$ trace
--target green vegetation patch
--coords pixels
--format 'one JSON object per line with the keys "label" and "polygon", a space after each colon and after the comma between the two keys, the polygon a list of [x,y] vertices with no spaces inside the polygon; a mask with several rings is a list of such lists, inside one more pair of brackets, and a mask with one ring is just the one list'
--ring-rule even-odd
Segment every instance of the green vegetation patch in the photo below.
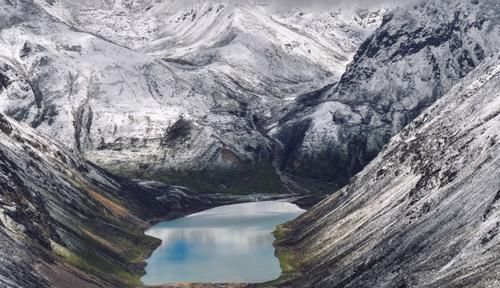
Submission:
{"label": "green vegetation patch", "polygon": [[104,279],[115,280],[111,282],[122,282],[127,287],[135,287],[142,286],[140,279],[140,275],[135,275],[128,271],[98,255],[90,250],[84,252],[76,253],[56,243],[52,243],[52,247],[55,254],[61,257],[69,264],[87,273],[98,276]]}
{"label": "green vegetation patch", "polygon": [[261,288],[273,288],[278,286],[293,278],[298,272],[301,265],[300,258],[296,252],[292,250],[285,247],[280,246],[279,242],[286,238],[288,231],[286,224],[281,224],[283,225],[278,225],[276,229],[273,233],[276,239],[275,244],[276,249],[275,256],[278,258],[282,272],[282,273],[278,279],[257,285],[256,287]]}
{"label": "green vegetation patch", "polygon": [[284,192],[280,179],[271,163],[267,162],[250,165],[243,165],[238,168],[221,168],[217,170],[209,171],[185,171],[163,170],[130,170],[120,169],[111,171],[117,174],[131,178],[137,178],[158,181],[171,185],[185,186],[197,193],[203,194],[214,193],[222,193],[231,195],[270,194],[278,194]]}

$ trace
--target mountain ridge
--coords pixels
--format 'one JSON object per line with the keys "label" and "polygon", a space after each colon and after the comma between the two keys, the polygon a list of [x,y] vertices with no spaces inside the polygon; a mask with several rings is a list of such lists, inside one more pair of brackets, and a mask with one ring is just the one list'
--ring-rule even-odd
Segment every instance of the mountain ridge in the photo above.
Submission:
{"label": "mountain ridge", "polygon": [[[396,9],[386,16],[381,26],[361,46],[338,83],[310,95],[302,101],[297,101],[296,106],[271,133],[277,138],[292,137],[297,143],[288,153],[284,169],[299,175],[323,178],[344,184],[374,158],[391,137],[449,90],[455,84],[486,58],[497,51],[499,44],[499,22],[496,13],[500,8],[496,1],[434,1],[430,0]],[[295,126],[307,128],[292,132]]]}
{"label": "mountain ridge", "polygon": [[500,119],[498,86],[500,82],[500,53],[489,57],[438,101],[392,138],[383,151],[360,173],[350,180],[348,185],[319,204],[298,219],[280,228],[281,239],[277,243],[280,253],[292,253],[299,264],[295,273],[284,278],[281,287],[485,287],[498,285],[500,263],[496,255],[500,246],[498,235],[498,204],[500,152],[498,142]]}
{"label": "mountain ridge", "polygon": [[[180,10],[169,10],[171,3],[161,3],[150,7],[144,3],[130,3],[118,8],[108,3],[91,9],[87,6],[66,1],[28,1],[11,6],[4,19],[16,17],[25,21],[2,29],[4,73],[11,84],[2,91],[1,110],[20,121],[26,122],[83,154],[91,160],[122,175],[155,179],[168,175],[164,182],[184,184],[179,178],[191,178],[191,172],[200,177],[216,181],[197,185],[198,191],[202,185],[212,192],[226,190],[229,194],[249,185],[233,183],[216,176],[231,169],[239,171],[237,177],[247,179],[259,190],[279,191],[283,189],[273,163],[276,146],[264,128],[281,114],[294,97],[337,80],[359,44],[379,22],[386,10],[375,10],[364,14],[349,10],[304,13],[298,12],[281,13],[270,11],[265,7],[233,6],[224,1],[220,5],[203,2]],[[262,182],[253,174],[263,169],[271,176]],[[183,123],[188,123],[180,135],[168,134]],[[170,145],[162,145],[165,139],[174,139]],[[134,24],[142,19],[148,19],[142,25]]]}
{"label": "mountain ridge", "polygon": [[116,176],[89,162],[77,153],[67,150],[63,144],[54,141],[27,126],[0,114],[0,216],[0,286],[5,287],[66,287],[71,284],[77,287],[135,287],[141,285],[140,278],[144,272],[144,259],[160,244],[158,240],[143,234],[151,222],[163,219],[171,219],[217,206],[249,200],[214,195],[201,197],[182,187],[170,186],[161,183],[136,181]]}

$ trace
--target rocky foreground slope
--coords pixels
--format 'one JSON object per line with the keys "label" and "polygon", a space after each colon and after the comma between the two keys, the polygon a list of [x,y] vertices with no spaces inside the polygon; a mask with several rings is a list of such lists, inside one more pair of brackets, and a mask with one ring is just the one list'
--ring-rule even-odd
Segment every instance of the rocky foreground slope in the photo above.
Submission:
{"label": "rocky foreground slope", "polygon": [[0,287],[126,287],[139,285],[144,266],[143,261],[158,244],[158,240],[142,234],[149,225],[146,220],[179,216],[215,205],[217,199],[198,199],[182,189],[151,182],[146,183],[136,182],[114,176],[99,168],[28,127],[19,124],[0,113]]}
{"label": "rocky foreground slope", "polygon": [[450,90],[446,95],[393,138],[380,154],[343,189],[318,205],[295,221],[278,230],[280,253],[288,264],[296,264],[296,271],[285,277],[279,286],[288,287],[500,287],[500,150],[500,53],[487,57],[482,64]]}

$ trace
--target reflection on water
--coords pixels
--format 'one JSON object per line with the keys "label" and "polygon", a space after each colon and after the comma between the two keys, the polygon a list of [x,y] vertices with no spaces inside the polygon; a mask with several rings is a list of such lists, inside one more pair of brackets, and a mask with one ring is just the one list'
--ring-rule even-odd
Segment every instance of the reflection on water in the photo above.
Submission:
{"label": "reflection on water", "polygon": [[277,225],[293,219],[305,211],[292,204],[283,202],[257,202],[220,207],[168,222],[159,223],[147,231],[148,235],[161,239],[162,244],[147,261],[146,275],[141,279],[146,285],[183,282],[237,282],[256,283],[276,279],[281,273],[278,261],[274,256],[274,249],[272,245],[274,238],[271,233]]}

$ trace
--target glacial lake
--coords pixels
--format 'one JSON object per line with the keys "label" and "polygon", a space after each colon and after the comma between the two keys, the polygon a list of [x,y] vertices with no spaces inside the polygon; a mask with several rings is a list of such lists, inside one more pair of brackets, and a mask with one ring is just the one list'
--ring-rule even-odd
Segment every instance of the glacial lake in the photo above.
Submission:
{"label": "glacial lake", "polygon": [[282,274],[278,259],[274,256],[275,250],[272,244],[275,239],[272,233],[277,225],[287,222],[301,215],[304,211],[292,203],[271,201],[239,204],[215,208],[172,221],[162,222],[149,229],[146,234],[162,240],[162,244],[147,261],[146,274],[142,279],[144,284],[149,285],[172,283],[260,283],[276,279]]}

